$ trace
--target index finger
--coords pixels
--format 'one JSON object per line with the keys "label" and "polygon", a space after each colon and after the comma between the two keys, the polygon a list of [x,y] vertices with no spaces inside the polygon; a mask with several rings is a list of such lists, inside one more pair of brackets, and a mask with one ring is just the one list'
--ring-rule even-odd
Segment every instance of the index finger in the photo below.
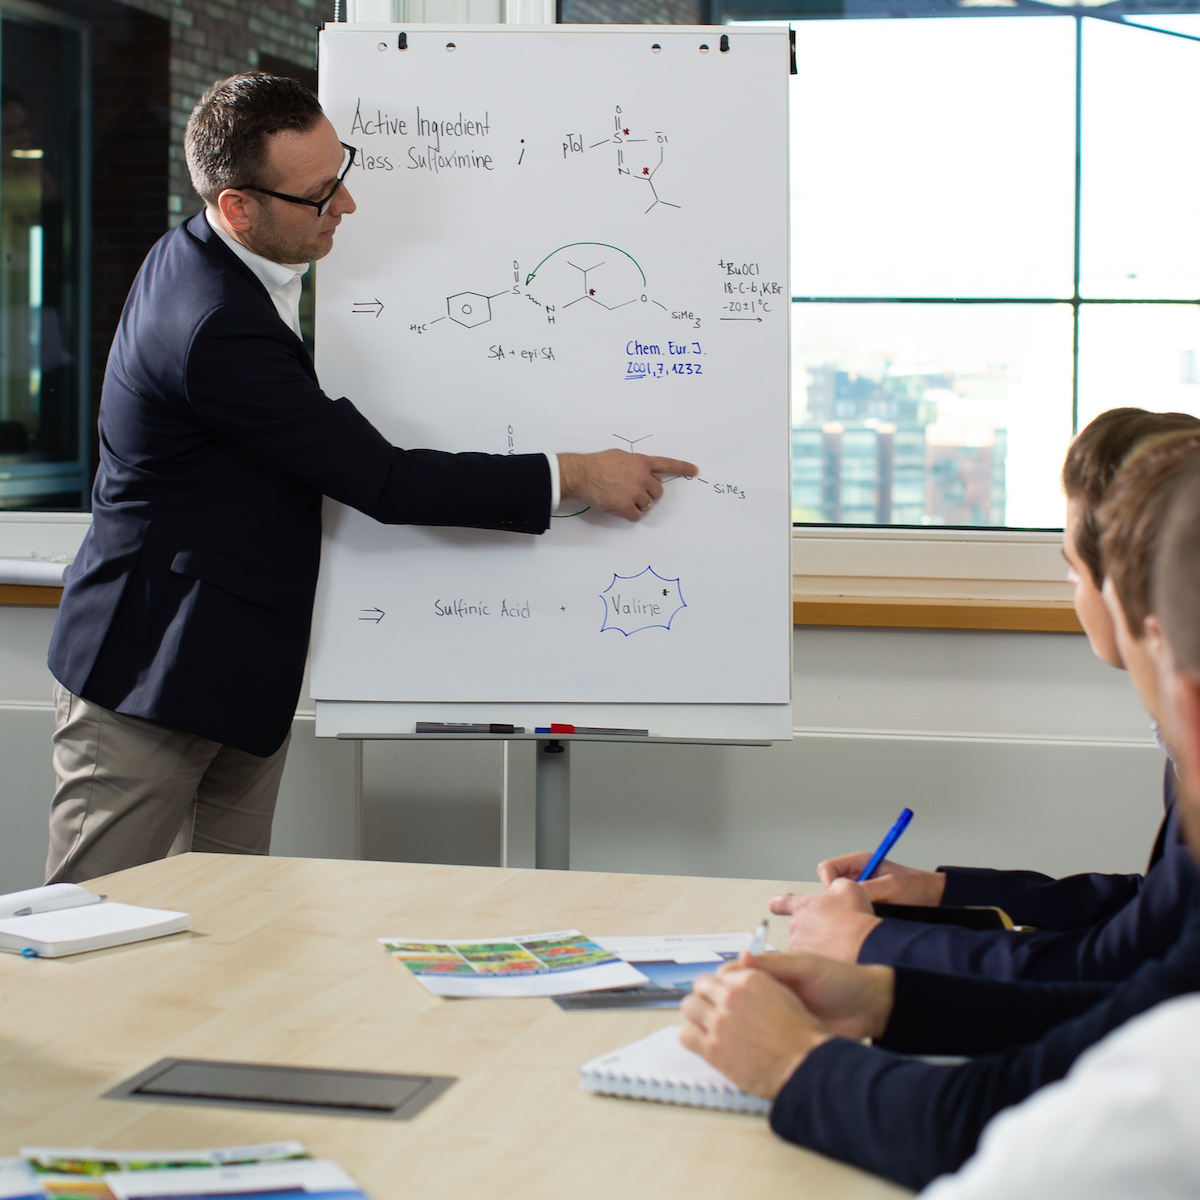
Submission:
{"label": "index finger", "polygon": [[847,877],[856,879],[871,856],[869,852],[857,852],[850,854],[822,861],[818,865],[818,874],[821,881],[827,889],[835,879]]}
{"label": "index finger", "polygon": [[741,950],[735,959],[725,961],[717,970],[716,978],[720,979],[730,973],[750,968],[755,965],[752,960],[752,956],[748,950]]}
{"label": "index finger", "polygon": [[717,1001],[724,992],[724,985],[715,975],[703,974],[693,980],[692,989],[692,994],[712,1002]]}
{"label": "index finger", "polygon": [[698,466],[686,461],[665,457],[647,456],[650,471],[657,475],[674,475],[692,477],[698,474]]}

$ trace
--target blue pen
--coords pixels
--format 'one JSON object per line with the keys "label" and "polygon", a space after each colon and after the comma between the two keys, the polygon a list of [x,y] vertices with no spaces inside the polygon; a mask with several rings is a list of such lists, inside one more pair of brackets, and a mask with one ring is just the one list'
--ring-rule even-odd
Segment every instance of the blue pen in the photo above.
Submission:
{"label": "blue pen", "polygon": [[902,811],[859,876],[857,882],[862,883],[869,879],[887,855],[907,827],[913,816],[912,810],[906,807]]}

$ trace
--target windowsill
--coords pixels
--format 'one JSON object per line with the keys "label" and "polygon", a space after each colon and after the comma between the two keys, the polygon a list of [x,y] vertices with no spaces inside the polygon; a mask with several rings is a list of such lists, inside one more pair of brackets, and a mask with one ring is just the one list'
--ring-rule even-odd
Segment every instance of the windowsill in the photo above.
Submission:
{"label": "windowsill", "polygon": [[26,585],[14,585],[0,584],[0,606],[58,607],[63,589],[59,587]]}
{"label": "windowsill", "polygon": [[[91,522],[90,513],[14,511],[0,513],[0,558],[28,559],[32,557],[61,561],[73,559]],[[12,584],[0,584],[0,606],[57,607],[62,595],[62,586],[43,586]]]}
{"label": "windowsill", "polygon": [[1070,603],[1062,601],[1021,601],[913,598],[845,595],[833,596],[802,595],[793,598],[793,624],[797,626],[881,627],[888,628],[982,630],[1083,633]]}
{"label": "windowsill", "polygon": [[825,526],[793,529],[793,624],[875,627],[1079,632],[1061,553],[1061,534],[1055,531],[968,530],[853,528]]}

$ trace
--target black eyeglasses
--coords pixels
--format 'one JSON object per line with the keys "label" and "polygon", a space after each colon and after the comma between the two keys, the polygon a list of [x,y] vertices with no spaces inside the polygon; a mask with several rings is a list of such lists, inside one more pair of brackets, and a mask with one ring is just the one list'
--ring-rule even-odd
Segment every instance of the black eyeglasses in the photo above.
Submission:
{"label": "black eyeglasses", "polygon": [[320,200],[312,200],[294,196],[253,185],[242,185],[235,190],[251,190],[290,202],[315,208],[319,216],[323,216],[327,210],[328,206],[342,185],[346,176],[353,165],[357,152],[356,148],[345,143],[340,143],[349,156],[332,189]]}

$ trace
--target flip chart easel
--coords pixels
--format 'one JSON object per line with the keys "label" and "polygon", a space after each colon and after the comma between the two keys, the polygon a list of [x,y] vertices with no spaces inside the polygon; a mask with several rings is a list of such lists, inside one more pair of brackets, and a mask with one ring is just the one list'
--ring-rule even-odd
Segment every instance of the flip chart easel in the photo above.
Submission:
{"label": "flip chart easel", "polygon": [[[344,733],[337,736],[343,740],[499,741],[505,743],[504,783],[502,805],[501,866],[568,870],[570,865],[571,779],[571,742],[619,742],[638,745],[673,744],[726,745],[767,747],[773,744],[768,740],[617,737],[599,735],[475,734],[392,734]],[[508,742],[536,742],[533,788],[523,786],[509,762]]]}

